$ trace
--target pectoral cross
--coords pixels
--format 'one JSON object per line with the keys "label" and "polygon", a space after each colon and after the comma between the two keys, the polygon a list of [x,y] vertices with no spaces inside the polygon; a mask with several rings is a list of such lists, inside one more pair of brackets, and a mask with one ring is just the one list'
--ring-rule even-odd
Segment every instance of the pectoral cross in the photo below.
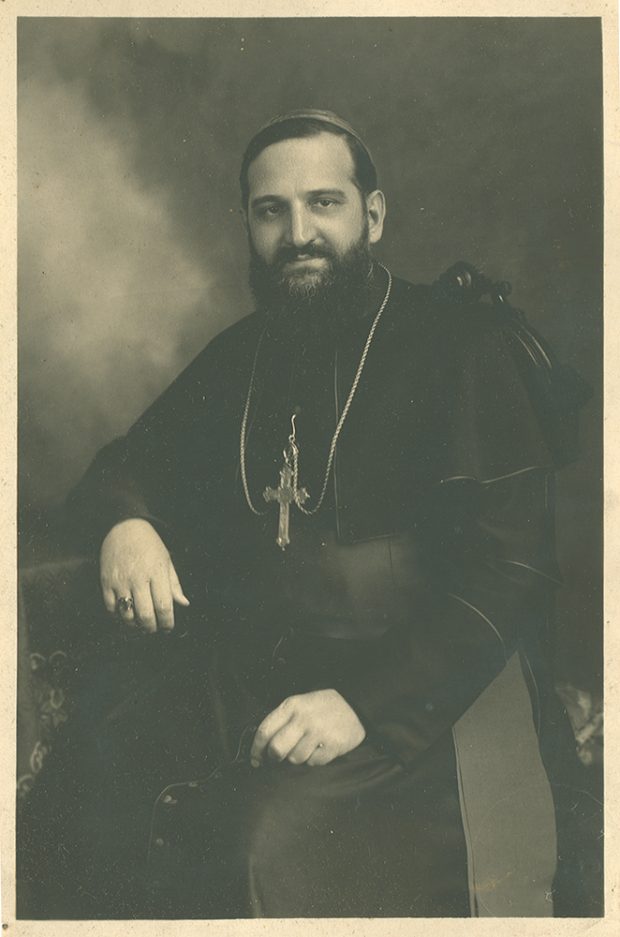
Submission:
{"label": "pectoral cross", "polygon": [[290,542],[289,533],[289,519],[291,503],[303,504],[310,496],[305,488],[295,489],[294,469],[285,450],[284,455],[284,464],[280,472],[280,482],[278,488],[266,487],[263,493],[265,501],[277,501],[279,505],[279,517],[278,534],[276,542],[283,551]]}

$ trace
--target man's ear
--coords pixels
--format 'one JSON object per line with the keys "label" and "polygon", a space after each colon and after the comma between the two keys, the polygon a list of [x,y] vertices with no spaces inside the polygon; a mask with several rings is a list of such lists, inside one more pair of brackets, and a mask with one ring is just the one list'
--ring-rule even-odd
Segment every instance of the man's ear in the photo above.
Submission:
{"label": "man's ear", "polygon": [[386,203],[384,193],[380,190],[375,190],[366,197],[366,205],[369,233],[369,244],[377,243],[382,238],[384,220],[386,215]]}

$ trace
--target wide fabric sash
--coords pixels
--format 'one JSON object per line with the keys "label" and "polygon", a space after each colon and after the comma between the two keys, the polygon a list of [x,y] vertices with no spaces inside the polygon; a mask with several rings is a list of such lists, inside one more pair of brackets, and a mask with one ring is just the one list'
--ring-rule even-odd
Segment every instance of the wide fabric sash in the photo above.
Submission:
{"label": "wide fabric sash", "polygon": [[552,887],[556,866],[556,825],[550,785],[541,758],[531,705],[519,655],[515,653],[501,672],[456,724],[453,730],[459,775],[459,791],[468,850],[470,892],[472,916],[530,916],[545,917],[553,915]]}

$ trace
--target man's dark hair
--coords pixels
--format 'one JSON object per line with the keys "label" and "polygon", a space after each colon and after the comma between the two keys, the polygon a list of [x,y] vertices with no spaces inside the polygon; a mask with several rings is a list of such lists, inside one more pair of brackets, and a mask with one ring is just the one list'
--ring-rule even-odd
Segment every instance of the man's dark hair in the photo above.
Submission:
{"label": "man's dark hair", "polygon": [[243,157],[240,174],[240,182],[242,206],[247,209],[249,194],[248,172],[250,164],[257,158],[260,153],[270,145],[288,139],[310,137],[325,132],[344,137],[352,157],[354,166],[354,183],[364,196],[377,189],[377,172],[369,152],[358,137],[341,126],[324,119],[303,116],[287,118],[271,123],[258,132],[251,140],[246,149]]}

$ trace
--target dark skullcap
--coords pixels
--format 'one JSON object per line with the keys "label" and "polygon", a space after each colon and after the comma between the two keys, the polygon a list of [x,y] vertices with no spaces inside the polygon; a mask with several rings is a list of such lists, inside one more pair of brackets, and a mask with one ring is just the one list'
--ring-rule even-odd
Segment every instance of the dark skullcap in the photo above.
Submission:
{"label": "dark skullcap", "polygon": [[374,166],[374,161],[366,144],[351,124],[332,111],[312,108],[301,108],[276,116],[263,125],[250,142],[250,146],[254,139],[258,137],[267,129],[275,125],[292,120],[307,119],[323,123],[341,129],[355,139],[364,150],[370,162]]}

